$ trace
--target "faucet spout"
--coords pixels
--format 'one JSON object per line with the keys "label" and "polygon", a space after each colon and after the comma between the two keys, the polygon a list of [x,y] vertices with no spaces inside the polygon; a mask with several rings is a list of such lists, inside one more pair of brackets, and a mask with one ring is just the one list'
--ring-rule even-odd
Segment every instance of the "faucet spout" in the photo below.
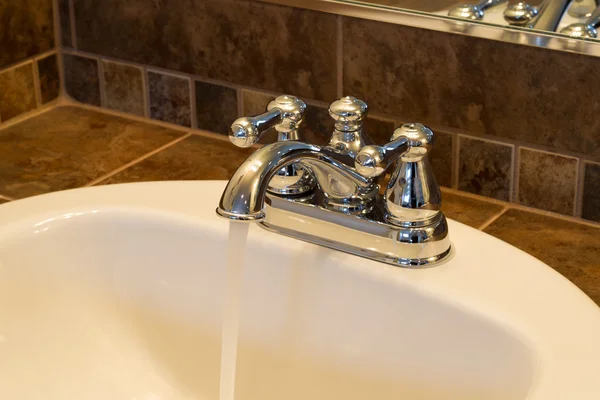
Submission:
{"label": "faucet spout", "polygon": [[330,169],[343,178],[359,190],[371,191],[374,185],[372,180],[361,175],[348,165],[348,160],[344,160],[347,155],[340,154],[330,149],[318,146],[295,141],[287,141],[273,143],[262,148],[253,153],[238,169],[228,183],[216,211],[218,215],[232,220],[243,221],[259,221],[265,218],[263,209],[269,181],[282,168],[294,162],[302,163],[304,159],[307,168],[312,168],[316,165],[324,169]]}

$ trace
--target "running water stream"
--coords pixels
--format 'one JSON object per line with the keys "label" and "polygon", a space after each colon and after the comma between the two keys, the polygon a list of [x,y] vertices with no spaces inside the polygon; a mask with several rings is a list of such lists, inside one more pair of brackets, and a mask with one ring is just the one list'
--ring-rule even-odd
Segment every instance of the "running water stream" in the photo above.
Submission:
{"label": "running water stream", "polygon": [[238,337],[240,300],[248,230],[249,224],[247,223],[230,221],[226,273],[223,314],[222,333],[221,366],[219,400],[234,400],[235,379]]}

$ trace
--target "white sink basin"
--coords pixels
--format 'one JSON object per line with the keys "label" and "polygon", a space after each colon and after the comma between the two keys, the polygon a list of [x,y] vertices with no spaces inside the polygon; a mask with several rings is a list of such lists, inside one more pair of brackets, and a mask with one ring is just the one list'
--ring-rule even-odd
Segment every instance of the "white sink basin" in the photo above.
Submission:
{"label": "white sink basin", "polygon": [[[236,395],[237,400],[378,399],[506,399],[600,399],[600,309],[575,286],[536,259],[496,239],[450,220],[450,231],[454,253],[448,262],[423,270],[403,269],[329,250],[251,227],[243,285]],[[228,224],[213,213],[225,182],[171,182],[122,185],[58,192],[0,206],[0,400],[217,399],[219,386],[220,334]]]}

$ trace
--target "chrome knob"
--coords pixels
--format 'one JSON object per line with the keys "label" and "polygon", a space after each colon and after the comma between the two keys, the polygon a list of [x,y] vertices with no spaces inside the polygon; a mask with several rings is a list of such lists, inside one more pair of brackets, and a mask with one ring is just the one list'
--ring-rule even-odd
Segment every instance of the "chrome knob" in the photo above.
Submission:
{"label": "chrome knob", "polygon": [[531,22],[539,13],[539,9],[525,2],[519,2],[515,4],[508,5],[503,14],[505,21],[511,25],[518,26],[525,26]]}
{"label": "chrome knob", "polygon": [[453,7],[448,13],[449,16],[457,18],[472,20],[479,20],[483,19],[484,15],[484,11],[488,8],[504,2],[508,0],[483,0],[476,4],[463,4]]}
{"label": "chrome knob", "polygon": [[342,132],[354,132],[362,129],[362,125],[368,114],[368,107],[366,103],[352,96],[346,96],[332,103],[329,108],[329,113],[335,121],[335,129]]}
{"label": "chrome knob", "polygon": [[329,114],[335,121],[335,128],[329,143],[329,147],[333,148],[338,152],[352,157],[350,160],[351,164],[353,159],[362,147],[373,142],[363,133],[363,124],[368,114],[368,107],[365,102],[354,97],[346,96],[332,103],[329,108]]}
{"label": "chrome knob", "polygon": [[253,117],[245,117],[239,118],[232,124],[229,137],[231,142],[236,146],[245,148],[251,146],[257,142],[265,131],[274,126],[279,133],[279,140],[298,140],[298,127],[301,125],[306,108],[306,104],[301,100],[293,96],[285,95],[278,97],[268,104],[266,113]]}

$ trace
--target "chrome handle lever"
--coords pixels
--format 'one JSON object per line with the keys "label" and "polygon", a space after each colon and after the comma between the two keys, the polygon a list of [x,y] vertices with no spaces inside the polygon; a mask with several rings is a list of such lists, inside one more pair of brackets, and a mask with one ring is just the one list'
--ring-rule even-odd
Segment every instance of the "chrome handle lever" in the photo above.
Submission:
{"label": "chrome handle lever", "polygon": [[444,217],[440,215],[441,201],[441,193],[428,160],[427,154],[432,148],[434,137],[433,131],[421,124],[416,123],[404,125],[395,130],[390,143],[382,146],[367,146],[360,151],[355,160],[355,167],[360,174],[366,177],[375,177],[380,175],[396,161],[400,160],[397,167],[390,180],[384,195],[385,199],[386,217],[389,223],[402,226],[417,226],[430,224],[435,220]]}
{"label": "chrome handle lever", "polygon": [[231,142],[238,147],[246,148],[254,145],[269,128],[275,127],[279,134],[279,140],[298,140],[298,129],[302,122],[306,108],[306,104],[301,100],[293,96],[286,95],[275,98],[267,107],[267,112],[258,116],[237,118],[232,125],[229,137]]}
{"label": "chrome handle lever", "polygon": [[395,130],[390,142],[382,146],[373,145],[364,147],[358,154],[355,160],[355,167],[361,175],[371,178],[379,176],[385,172],[394,162],[401,158],[408,162],[414,162],[419,160],[430,150],[433,139],[433,133],[430,129],[419,123],[406,124]]}
{"label": "chrome handle lever", "polygon": [[[298,129],[303,121],[306,105],[303,101],[294,96],[284,95],[276,98],[268,104],[266,113],[253,117],[243,117],[236,120],[232,125],[229,137],[231,142],[238,147],[249,147],[256,143],[268,129],[274,127],[278,132],[278,141],[299,141]],[[313,190],[316,184],[312,173],[299,164],[291,164],[278,171],[269,182],[268,190],[272,194],[280,196],[297,196],[309,193]]]}

